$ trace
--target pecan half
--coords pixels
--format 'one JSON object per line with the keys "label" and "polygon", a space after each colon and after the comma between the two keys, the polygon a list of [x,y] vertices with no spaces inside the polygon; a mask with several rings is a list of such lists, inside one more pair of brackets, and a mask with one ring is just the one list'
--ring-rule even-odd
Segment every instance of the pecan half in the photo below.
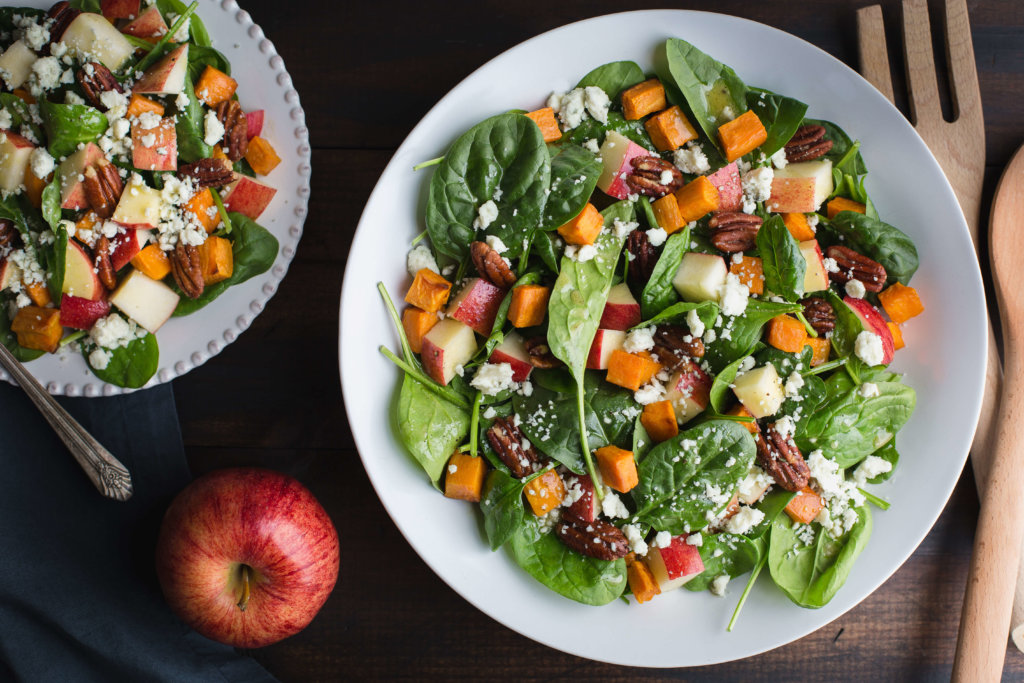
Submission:
{"label": "pecan half", "polygon": [[[72,8],[68,2],[62,1],[52,6],[48,12],[48,17],[52,22],[49,27],[50,38],[47,46],[50,44],[60,42],[68,26],[81,14],[80,10]],[[48,54],[49,50],[44,47],[44,52]]]}
{"label": "pecan half", "polygon": [[658,362],[670,372],[674,372],[682,365],[688,363],[693,359],[703,357],[705,348],[701,338],[692,336],[687,328],[675,325],[666,325],[658,327],[654,336],[655,345],[652,353],[658,357]]}
{"label": "pecan half", "polygon": [[107,158],[102,158],[86,169],[84,173],[83,189],[87,200],[93,211],[101,218],[110,218],[113,214],[123,191],[123,183],[117,168]]}
{"label": "pecan half", "polygon": [[174,251],[170,253],[170,261],[174,278],[179,287],[188,298],[196,299],[203,293],[205,284],[202,273],[201,261],[198,249],[192,245],[187,245],[179,241]]}
{"label": "pecan half", "polygon": [[834,329],[836,321],[836,315],[834,310],[830,303],[821,297],[809,297],[800,301],[804,308],[803,313],[808,322],[819,335],[825,335]]}
{"label": "pecan half", "polygon": [[878,293],[883,289],[887,278],[887,274],[884,267],[879,263],[847,247],[841,246],[831,246],[826,251],[826,256],[834,260],[839,268],[836,272],[829,272],[829,278],[843,285],[850,280],[859,280],[864,286],[865,290]]}
{"label": "pecan half", "polygon": [[568,511],[564,511],[560,522],[555,525],[557,535],[564,545],[581,554],[603,560],[615,560],[626,556],[629,552],[629,544],[624,532],[605,520],[586,521]]}
{"label": "pecan half", "polygon": [[218,104],[215,110],[218,118],[225,128],[223,139],[223,150],[230,161],[237,162],[245,155],[248,146],[247,133],[247,120],[237,100],[227,100]]}
{"label": "pecan half", "polygon": [[755,434],[758,462],[765,471],[772,476],[776,483],[787,491],[795,492],[807,486],[810,474],[809,469],[800,451],[791,438],[783,436],[775,427],[774,422],[761,434]]}
{"label": "pecan half", "polygon": [[545,337],[539,336],[525,340],[524,345],[529,356],[529,361],[533,367],[543,369],[549,369],[559,367],[563,365],[562,361],[555,357],[552,353]]}
{"label": "pecan half", "polygon": [[825,138],[826,130],[822,125],[804,125],[799,128],[785,146],[786,160],[791,163],[808,161],[820,158],[829,152],[833,146],[833,142]]}
{"label": "pecan half", "polygon": [[108,68],[97,62],[88,62],[77,72],[76,77],[86,97],[92,105],[101,111],[106,111],[107,107],[102,103],[101,96],[104,92],[113,91],[120,93],[124,92],[123,88]]}
{"label": "pecan half", "polygon": [[516,277],[510,266],[500,254],[486,243],[481,241],[476,241],[471,244],[471,258],[479,275],[499,288],[506,289],[512,286],[516,282]]}
{"label": "pecan half", "polygon": [[20,238],[20,234],[12,221],[7,219],[0,219],[0,258],[4,257],[17,247]]}
{"label": "pecan half", "polygon": [[626,184],[637,193],[654,197],[661,197],[680,188],[684,181],[681,171],[672,164],[655,155],[635,157],[631,160],[632,171],[625,179]]}
{"label": "pecan half", "polygon": [[720,212],[714,214],[709,221],[709,227],[713,230],[710,240],[715,248],[726,253],[734,253],[753,249],[756,244],[756,237],[763,221],[759,216],[738,212]]}
{"label": "pecan half", "polygon": [[202,158],[193,163],[180,165],[177,172],[178,177],[182,179],[191,178],[198,189],[208,187],[219,188],[229,184],[234,181],[235,175],[231,162],[222,158]]}
{"label": "pecan half", "polygon": [[111,245],[109,240],[106,236],[102,235],[98,238],[94,251],[94,265],[96,273],[103,286],[108,290],[112,290],[116,288],[117,284],[116,278],[111,259]]}
{"label": "pecan half", "polygon": [[[524,437],[512,417],[502,417],[496,419],[486,433],[488,441],[499,458],[509,469],[515,478],[522,478],[537,471],[540,461],[540,456],[536,450]],[[524,449],[524,441],[527,445]]]}
{"label": "pecan half", "polygon": [[630,232],[627,238],[626,249],[634,258],[629,262],[628,275],[629,281],[642,288],[650,280],[658,258],[658,253],[656,249],[651,243],[645,231],[637,229]]}

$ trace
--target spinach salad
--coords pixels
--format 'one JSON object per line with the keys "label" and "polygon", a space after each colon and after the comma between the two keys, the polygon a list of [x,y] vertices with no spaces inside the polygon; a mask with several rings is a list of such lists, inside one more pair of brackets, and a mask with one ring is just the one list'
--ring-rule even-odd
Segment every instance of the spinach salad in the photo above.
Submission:
{"label": "spinach salad", "polygon": [[262,137],[264,111],[241,109],[228,60],[214,48],[196,8],[176,0],[78,0],[57,3],[49,11],[15,7],[0,8],[0,243],[0,341],[22,362],[77,345],[91,371],[102,381],[130,389],[145,386],[160,365],[156,333],[170,317],[187,315],[205,306],[230,287],[270,269],[279,248],[275,237],[256,222],[277,191],[256,178],[270,173],[281,161],[270,142]]}
{"label": "spinach salad", "polygon": [[401,315],[382,285],[377,285],[398,331],[401,354],[380,348],[402,371],[394,418],[399,438],[444,496],[478,503],[488,542],[553,591],[584,604],[600,605],[630,594],[638,604],[678,587],[724,595],[731,578],[747,575],[731,627],[755,579],[764,572],[794,603],[821,608],[840,590],[872,531],[872,508],[890,507],[869,489],[890,477],[899,461],[895,436],[915,409],[915,392],[887,367],[903,344],[901,325],[924,309],[910,282],[919,261],[911,238],[882,220],[864,187],[867,165],[857,144],[835,123],[808,118],[804,102],[745,84],[734,71],[682,40],[669,39],[653,75],[631,61],[606,64],[585,75],[570,92],[553,94],[541,110],[497,114],[466,131],[432,167],[424,233],[416,238],[407,258],[411,282]]}

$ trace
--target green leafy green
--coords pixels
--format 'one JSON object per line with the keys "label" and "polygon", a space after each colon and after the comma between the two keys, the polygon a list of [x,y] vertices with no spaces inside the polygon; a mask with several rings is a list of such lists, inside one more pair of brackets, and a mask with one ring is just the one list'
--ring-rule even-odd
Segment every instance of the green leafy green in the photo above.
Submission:
{"label": "green leafy green", "polygon": [[688,591],[705,591],[718,576],[727,575],[731,578],[744,574],[753,569],[765,551],[765,542],[759,538],[755,540],[745,536],[726,533],[704,534],[700,548],[700,555],[704,565],[704,571],[683,585]]}
{"label": "green leafy green", "polygon": [[771,215],[763,224],[756,234],[756,245],[761,257],[764,276],[764,285],[766,289],[790,301],[796,301],[803,295],[806,262],[797,243],[779,215]]}
{"label": "green leafy green", "polygon": [[[708,362],[713,372],[718,373],[726,366],[749,352],[753,345],[760,340],[763,327],[773,318],[779,315],[801,311],[803,307],[799,304],[778,303],[750,298],[748,302],[745,312],[738,316],[723,316],[723,323],[715,341],[705,345],[706,351],[704,360]],[[728,339],[724,336],[722,331],[728,331]]]}
{"label": "green leafy green", "polygon": [[470,411],[452,403],[430,391],[406,374],[399,395],[396,416],[398,433],[403,444],[424,469],[436,487],[449,458],[470,431]]}
{"label": "green leafy green", "polygon": [[755,507],[762,512],[764,516],[761,522],[754,526],[744,534],[749,537],[756,539],[764,537],[771,528],[775,520],[782,514],[786,507],[797,494],[776,486],[769,491]]}
{"label": "green leafy green", "polygon": [[[19,28],[15,21],[15,17],[31,17],[42,18],[46,17],[46,11],[37,8],[17,7],[2,7],[0,10],[0,32],[11,34]],[[86,0],[90,2],[95,2],[99,0]],[[81,2],[84,0],[76,0],[76,2]]]}
{"label": "green leafy green", "polygon": [[207,66],[212,66],[230,76],[231,70],[230,63],[224,55],[217,50],[211,47],[205,47],[192,44],[189,48],[188,55],[188,70],[190,78],[193,83],[198,83]]}
{"label": "green leafy green", "polygon": [[89,361],[89,354],[98,347],[94,344],[88,343],[82,344],[82,352],[93,373],[102,381],[126,388],[142,388],[155,373],[159,365],[159,349],[156,337],[148,332],[145,336],[132,340],[127,346],[104,350],[111,356],[105,369],[94,368]]}
{"label": "green leafy green", "polygon": [[646,327],[655,325],[674,324],[684,324],[690,311],[696,311],[698,317],[707,328],[713,326],[719,315],[720,310],[717,303],[710,301],[702,302],[679,302],[669,306],[656,315],[642,322],[638,327]]}
{"label": "green leafy green", "polygon": [[[207,47],[211,45],[211,39],[201,19],[198,14],[192,14],[189,25],[190,43],[190,50],[194,47]],[[179,0],[157,0],[156,4],[169,26],[173,23],[176,18],[181,15],[188,9],[187,5]],[[175,16],[173,20],[171,17],[172,12]]]}
{"label": "green leafy green", "polygon": [[577,84],[576,88],[595,86],[600,88],[615,102],[624,90],[645,80],[644,72],[637,64],[631,61],[619,61],[602,65],[594,69],[583,77]]}
{"label": "green leafy green", "polygon": [[724,368],[715,376],[709,393],[710,395],[709,401],[712,408],[715,412],[721,414],[726,410],[730,394],[729,389],[735,378],[740,366],[748,355],[744,355],[731,363]]}
{"label": "green leafy green", "polygon": [[749,108],[755,112],[767,131],[768,138],[761,146],[762,153],[769,157],[779,150],[783,148],[800,126],[807,109],[807,105],[797,100],[767,91],[751,89],[745,94]]}
{"label": "green leafy green", "polygon": [[72,8],[80,10],[84,12],[98,13],[102,13],[100,0],[72,0],[68,3]]}
{"label": "green leafy green", "polygon": [[42,130],[34,121],[27,103],[19,97],[11,93],[0,93],[0,108],[6,109],[11,116],[11,124],[10,128],[15,130],[20,129],[24,126],[28,126],[37,140],[44,140],[44,134]]}
{"label": "green leafy green", "polygon": [[47,266],[48,279],[47,284],[51,297],[55,301],[60,301],[65,277],[67,247],[69,238],[67,230],[62,226],[58,226],[54,232],[55,236],[54,242],[50,248],[43,252]]}
{"label": "green leafy green", "polygon": [[911,239],[897,228],[865,214],[849,211],[843,211],[836,215],[829,224],[829,228],[843,239],[846,246],[878,262],[885,268],[890,284],[897,281],[907,285],[919,266],[919,261],[916,247]]}
{"label": "green leafy green", "polygon": [[76,151],[80,143],[95,142],[108,128],[108,120],[102,112],[90,106],[74,104],[59,104],[50,102],[44,98],[38,104],[48,145],[48,150],[53,157],[58,158],[68,156]]}
{"label": "green leafy green", "polygon": [[205,142],[205,134],[204,113],[202,103],[195,97],[193,81],[190,74],[186,74],[183,92],[189,103],[183,108],[178,108],[175,123],[177,150],[179,162],[191,163],[203,158],[209,158],[212,154],[212,147]]}
{"label": "green leafy green", "polygon": [[565,145],[551,160],[551,186],[544,210],[543,229],[554,230],[578,215],[585,207],[594,191],[597,181],[604,167],[594,154],[577,145]]}
{"label": "green leafy green", "polygon": [[819,125],[825,128],[825,139],[833,141],[833,147],[824,157],[832,161],[834,169],[840,167],[841,171],[854,176],[862,175],[868,172],[862,156],[859,151],[859,143],[854,143],[842,128],[829,121],[812,119],[805,119],[803,123],[807,125]]}
{"label": "green leafy green", "polygon": [[648,150],[655,148],[641,120],[626,120],[620,113],[612,111],[608,114],[607,123],[603,124],[595,119],[587,118],[576,127],[565,132],[559,143],[582,144],[588,140],[594,139],[603,144],[606,134],[611,131],[617,132]]}
{"label": "green leafy green", "polygon": [[878,457],[891,464],[891,469],[867,480],[868,484],[879,484],[889,479],[894,473],[899,461],[899,453],[895,446],[895,437],[871,455]]}
{"label": "green leafy green", "polygon": [[495,469],[488,476],[480,506],[483,514],[485,530],[492,550],[496,550],[507,542],[519,529],[524,524],[525,510],[523,499],[524,482],[518,480],[506,473]]}
{"label": "green leafy green", "polygon": [[674,277],[685,254],[689,250],[690,240],[690,232],[687,227],[672,235],[667,239],[649,280],[643,289],[640,298],[642,316],[647,320],[654,317],[679,300],[678,295],[672,283]]}

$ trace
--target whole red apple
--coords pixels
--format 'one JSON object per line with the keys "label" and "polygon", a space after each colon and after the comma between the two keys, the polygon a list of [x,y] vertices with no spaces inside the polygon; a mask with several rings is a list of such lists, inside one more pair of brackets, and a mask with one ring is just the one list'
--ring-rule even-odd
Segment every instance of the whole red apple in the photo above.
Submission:
{"label": "whole red apple", "polygon": [[216,470],[194,481],[175,498],[164,517],[157,546],[156,569],[164,595],[173,610],[189,625],[209,638],[238,647],[253,648],[266,646],[292,635],[306,627],[321,608],[336,583],[339,565],[338,535],[326,512],[309,490],[292,477],[274,471],[250,468]]}

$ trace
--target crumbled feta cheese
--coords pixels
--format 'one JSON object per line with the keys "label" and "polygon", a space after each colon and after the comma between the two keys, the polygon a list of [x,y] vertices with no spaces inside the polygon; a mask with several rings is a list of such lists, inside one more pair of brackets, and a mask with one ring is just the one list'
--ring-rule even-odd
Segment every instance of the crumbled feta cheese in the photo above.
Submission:
{"label": "crumbled feta cheese", "polygon": [[224,126],[218,118],[215,110],[211,110],[206,113],[204,120],[204,142],[208,145],[216,145],[222,139],[225,132]]}
{"label": "crumbled feta cheese", "polygon": [[785,168],[788,163],[785,148],[781,148],[771,156],[771,161],[775,168],[781,169]]}
{"label": "crumbled feta cheese", "polygon": [[622,222],[620,219],[616,218],[613,223],[613,228],[618,239],[624,239],[632,232],[640,226],[637,222]]}
{"label": "crumbled feta cheese", "polygon": [[665,390],[664,385],[657,379],[652,379],[649,383],[643,386],[634,393],[634,400],[641,405],[648,405],[664,399]]}
{"label": "crumbled feta cheese", "polygon": [[161,116],[152,111],[145,111],[137,117],[137,122],[141,130],[151,130],[157,128],[161,122]]}
{"label": "crumbled feta cheese", "polygon": [[127,320],[116,313],[113,313],[96,321],[89,333],[89,338],[96,346],[108,349],[114,349],[126,346],[137,338],[146,334],[143,330],[140,335],[140,330],[134,322]]}
{"label": "crumbled feta cheese", "polygon": [[795,433],[796,426],[791,416],[786,415],[776,420],[774,429],[784,438],[791,438]]}
{"label": "crumbled feta cheese", "polygon": [[711,581],[710,590],[713,595],[720,597],[724,597],[730,578],[728,574],[721,574]]}
{"label": "crumbled feta cheese", "polygon": [[687,313],[686,320],[690,333],[694,337],[702,337],[705,331],[705,326],[696,309],[692,309]]}
{"label": "crumbled feta cheese", "polygon": [[494,408],[489,406],[481,415],[486,419],[493,419],[497,416],[497,412]]}
{"label": "crumbled feta cheese", "polygon": [[870,382],[864,382],[858,389],[858,394],[864,398],[870,398],[879,396],[880,394],[879,388],[877,384]]}
{"label": "crumbled feta cheese", "polygon": [[24,27],[24,31],[22,37],[26,45],[34,51],[41,51],[50,39],[50,33],[45,27],[35,23],[31,23]]}
{"label": "crumbled feta cheese", "polygon": [[686,539],[686,544],[692,546],[699,547],[703,545],[703,535],[699,532],[689,535]]}
{"label": "crumbled feta cheese", "polygon": [[667,232],[662,227],[647,229],[646,234],[651,245],[655,247],[661,246],[666,240],[668,236]]}
{"label": "crumbled feta cheese", "polygon": [[774,483],[773,478],[756,465],[753,465],[749,473],[740,483],[738,489],[738,493],[740,497],[746,500],[750,500],[757,493],[759,498],[767,488]]}
{"label": "crumbled feta cheese", "polygon": [[857,489],[855,482],[846,481],[842,471],[834,460],[827,458],[819,448],[809,454],[807,463],[811,476],[817,485],[825,506],[816,519],[832,537],[838,537],[847,532],[857,521],[856,507],[864,504],[864,496]]}
{"label": "crumbled feta cheese", "polygon": [[673,157],[674,164],[684,173],[692,175],[699,175],[707,172],[710,168],[709,161],[698,144],[691,142],[684,147],[675,151]]}
{"label": "crumbled feta cheese", "polygon": [[853,474],[854,481],[858,486],[862,487],[866,485],[868,481],[884,473],[892,471],[892,463],[878,456],[870,455],[857,467]]}
{"label": "crumbled feta cheese", "polygon": [[593,152],[591,153],[598,154],[600,151],[600,147],[596,138],[590,138],[585,141],[582,145],[587,150]]}
{"label": "crumbled feta cheese", "polygon": [[639,353],[644,351],[648,351],[654,348],[654,339],[655,327],[652,326],[633,330],[627,334],[622,348],[628,353]]}
{"label": "crumbled feta cheese", "polygon": [[807,221],[809,225],[814,231],[819,223],[819,217],[817,213],[811,213],[806,216]]}
{"label": "crumbled feta cheese", "polygon": [[606,489],[604,495],[602,502],[602,510],[603,514],[611,519],[618,518],[626,518],[631,514],[619,497],[614,493]]}
{"label": "crumbled feta cheese", "polygon": [[594,258],[597,254],[597,248],[593,245],[584,245],[580,246],[574,245],[567,245],[564,252],[565,256],[578,262],[585,262]]}
{"label": "crumbled feta cheese", "polygon": [[749,289],[746,285],[742,283],[737,275],[733,273],[729,273],[721,290],[720,298],[721,312],[726,315],[735,316],[742,315],[745,311],[747,306],[749,295]]}
{"label": "crumbled feta cheese", "polygon": [[827,257],[822,260],[827,271],[831,273],[838,273],[840,269],[836,260],[830,257]]}
{"label": "crumbled feta cheese", "polygon": [[60,85],[61,69],[59,62],[56,58],[51,56],[39,58],[33,63],[30,90],[36,93],[54,89]]}
{"label": "crumbled feta cheese", "polygon": [[671,545],[672,539],[671,533],[664,531],[659,531],[654,538],[653,546],[661,548],[667,548]]}
{"label": "crumbled feta cheese", "polygon": [[44,147],[38,147],[31,152],[30,159],[30,164],[32,172],[36,178],[43,179],[47,178],[54,168],[54,159]]}
{"label": "crumbled feta cheese", "polygon": [[455,474],[458,470],[458,466],[454,464],[450,464],[447,469],[450,474]]}
{"label": "crumbled feta cheese", "polygon": [[558,101],[558,108],[553,107],[557,113],[564,130],[570,130],[577,127],[583,120],[586,114],[585,95],[583,88],[576,88],[561,96]]}
{"label": "crumbled feta cheese", "polygon": [[420,270],[425,268],[439,274],[439,269],[436,261],[430,249],[423,244],[418,244],[409,251],[407,255],[407,269],[410,275],[414,277]]}
{"label": "crumbled feta cheese", "polygon": [[621,528],[626,537],[630,545],[630,549],[638,556],[645,556],[649,550],[643,534],[636,525],[626,524]]}
{"label": "crumbled feta cheese", "polygon": [[472,227],[477,230],[486,229],[498,216],[498,208],[493,200],[488,200],[479,205],[477,218],[474,221]]}
{"label": "crumbled feta cheese", "polygon": [[864,284],[860,281],[855,279],[850,279],[845,285],[845,291],[847,295],[853,298],[861,299],[865,297],[866,291]]}
{"label": "crumbled feta cheese", "polygon": [[884,359],[884,351],[882,341],[879,335],[865,330],[860,332],[855,341],[855,353],[857,357],[868,365],[873,366],[881,364]]}
{"label": "crumbled feta cheese", "polygon": [[757,167],[741,175],[742,188],[744,195],[754,202],[763,202],[768,200],[771,194],[771,187],[774,176],[774,172],[771,167]]}
{"label": "crumbled feta cheese", "polygon": [[89,354],[88,358],[89,364],[93,369],[102,371],[107,368],[112,357],[112,353],[101,348],[97,347]]}
{"label": "crumbled feta cheese", "polygon": [[493,396],[512,388],[514,384],[513,377],[514,373],[510,363],[486,363],[480,366],[470,383],[473,388],[477,389],[486,395]]}
{"label": "crumbled feta cheese", "polygon": [[603,124],[607,124],[608,120],[608,113],[611,103],[608,95],[602,88],[594,86],[589,86],[584,89],[585,103],[586,110],[594,119]]}
{"label": "crumbled feta cheese", "polygon": [[759,523],[764,519],[764,513],[760,510],[745,505],[741,505],[737,513],[735,514],[726,521],[723,528],[727,532],[739,535],[744,534]]}
{"label": "crumbled feta cheese", "polygon": [[499,254],[505,253],[509,249],[500,238],[494,235],[486,236],[486,242],[490,248]]}
{"label": "crumbled feta cheese", "polygon": [[793,371],[786,380],[784,387],[785,394],[789,398],[796,398],[799,396],[799,392],[805,384],[805,382],[802,376],[799,372]]}

